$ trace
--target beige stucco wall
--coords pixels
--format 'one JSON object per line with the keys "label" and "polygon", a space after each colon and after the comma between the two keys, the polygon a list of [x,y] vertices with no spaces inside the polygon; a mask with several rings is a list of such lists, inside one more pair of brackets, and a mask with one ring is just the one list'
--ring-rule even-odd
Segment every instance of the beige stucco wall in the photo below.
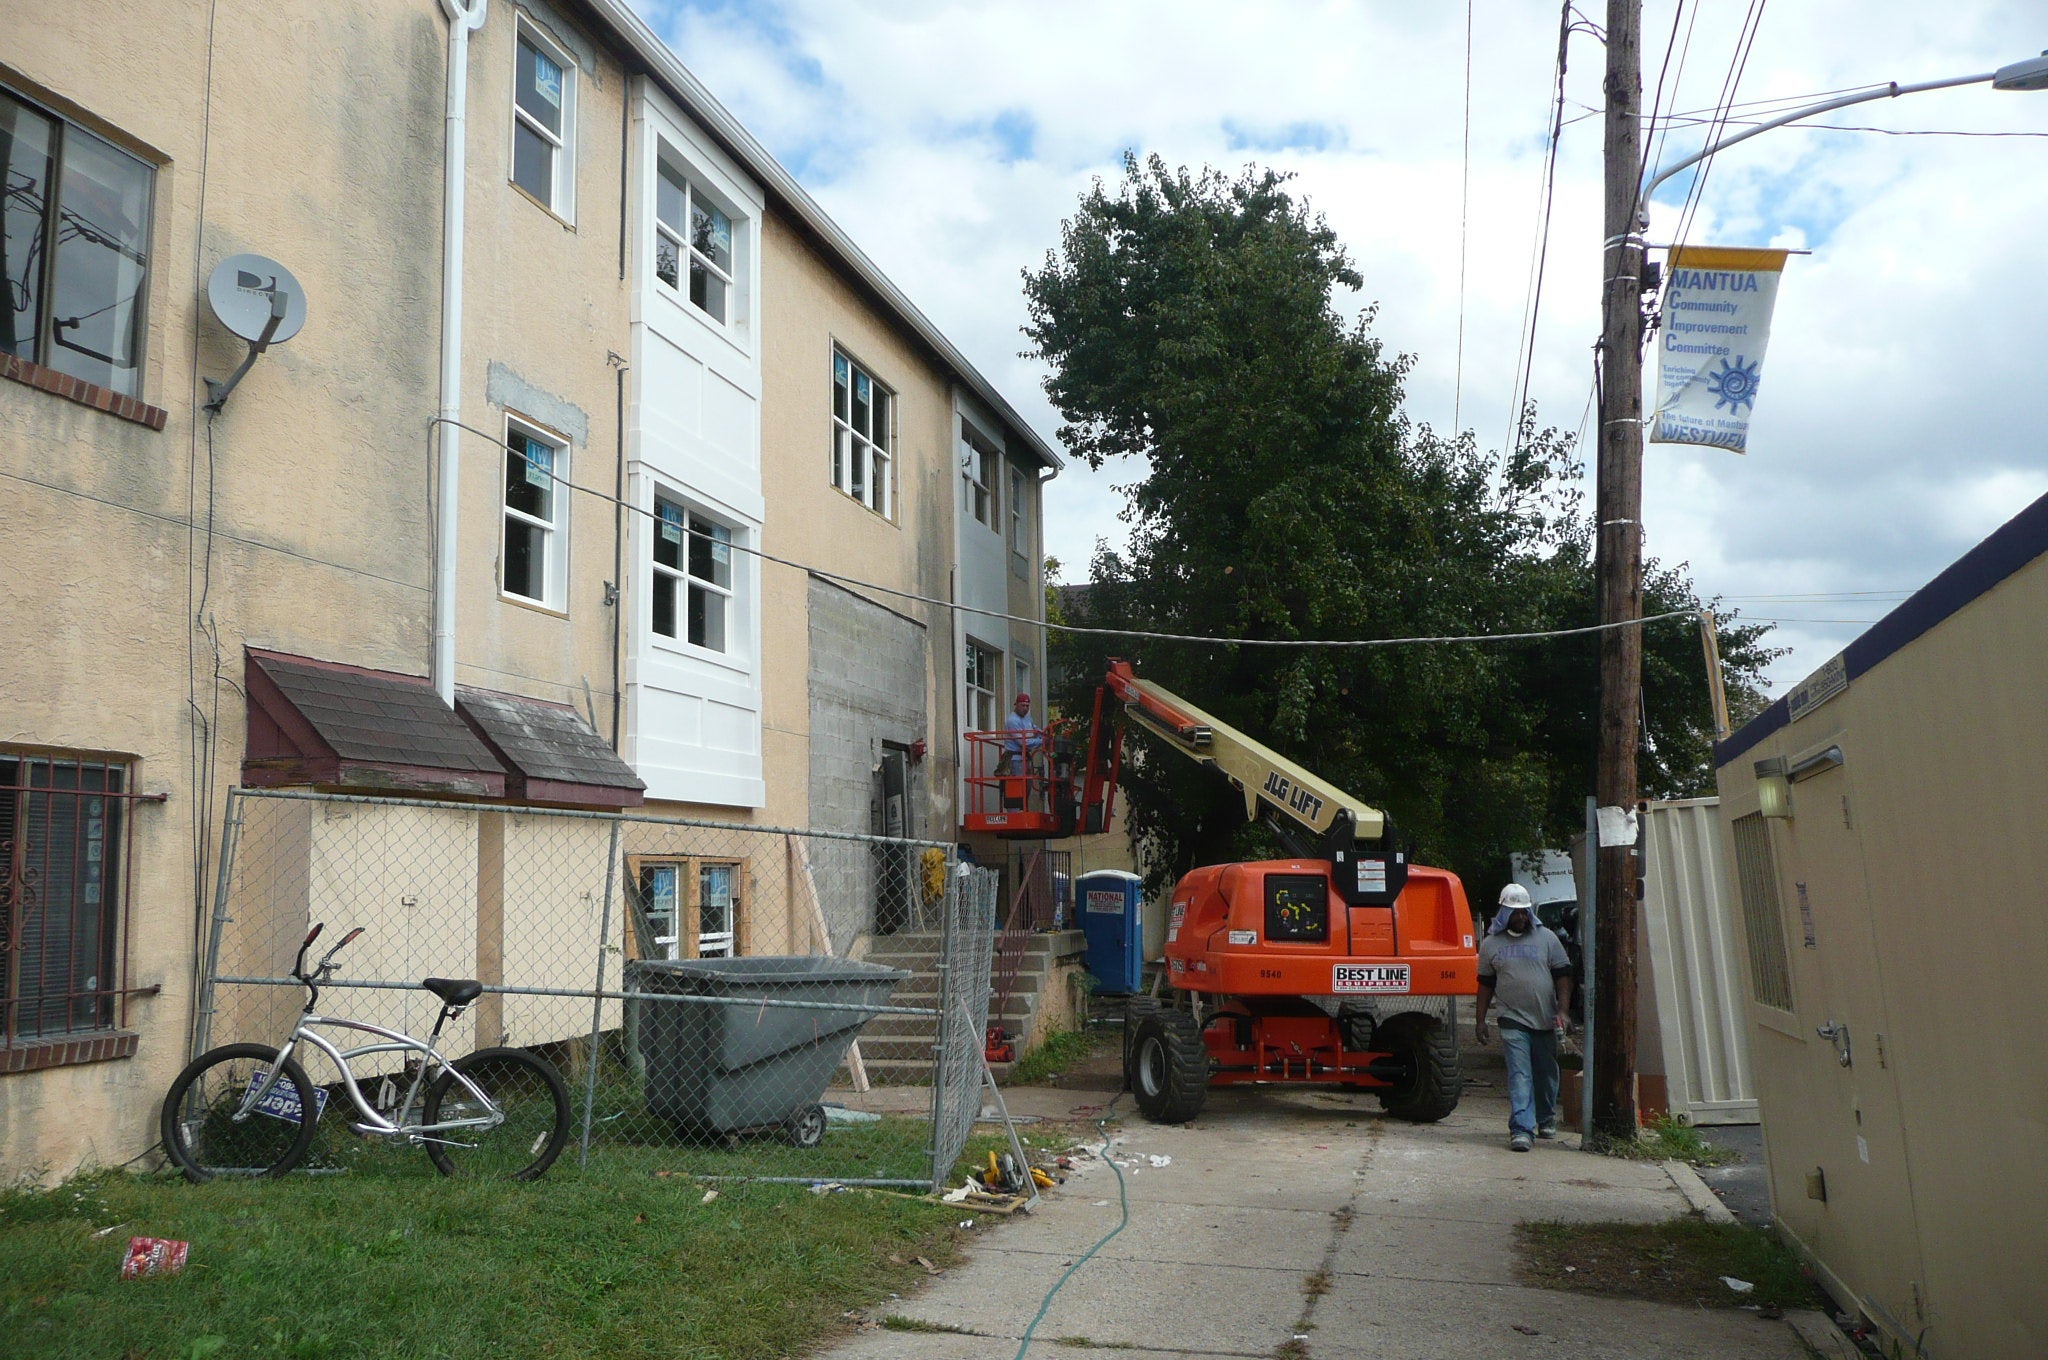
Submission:
{"label": "beige stucco wall", "polygon": [[[239,778],[247,723],[239,689],[245,644],[420,676],[431,658],[433,418],[438,411],[445,28],[436,0],[371,0],[265,9],[188,0],[0,0],[0,79],[158,164],[143,399],[169,412],[158,433],[12,382],[0,386],[0,523],[25,589],[0,598],[6,635],[35,642],[0,653],[0,748],[96,753],[130,759],[136,787],[168,796],[134,811],[133,886],[125,905],[130,986],[163,989],[128,1003],[141,1048],[133,1059],[0,1077],[0,1174],[127,1160],[152,1141],[156,1104],[187,1054],[195,962],[226,791]],[[615,568],[620,377],[610,356],[630,354],[631,282],[621,278],[621,183],[629,183],[625,72],[562,5],[497,3],[469,50],[462,415],[456,680],[575,705],[609,738],[614,721],[613,650],[621,609],[603,598]],[[943,368],[770,203],[762,228],[764,547],[773,554],[935,597],[947,596],[954,543],[953,389]],[[653,812],[804,826],[809,759],[805,574],[772,564],[761,569],[766,803],[755,810],[662,803]],[[498,566],[507,414],[572,439],[567,480],[600,496],[564,490],[570,565],[560,610],[501,599]],[[558,218],[508,182],[515,28],[523,15],[577,59],[574,222]],[[897,392],[898,511],[886,523],[831,488],[827,468],[830,345],[837,340]],[[220,258],[265,253],[291,268],[309,297],[305,329],[261,358],[209,428],[200,377],[225,376],[245,354],[203,304],[204,281]],[[932,757],[918,767],[934,837],[953,834],[953,624],[941,609],[891,601],[926,624],[933,645],[925,700]],[[344,849],[309,813],[286,836],[306,863],[263,871],[283,883],[279,916],[308,913],[322,847]],[[473,840],[454,848],[465,893],[479,881]],[[540,1023],[533,1006],[507,1000],[501,1021],[517,1030]],[[564,939],[582,927],[572,901],[552,905]],[[288,956],[238,963],[254,974],[282,971]]]}
{"label": "beige stucco wall", "polygon": [[[1754,761],[1841,748],[1842,764],[1793,785],[1791,819],[1767,819],[1791,977],[1792,1012],[1752,1004],[1752,1053],[1778,1220],[1873,1316],[1938,1358],[2048,1354],[2048,1302],[2038,1289],[2038,1262],[2048,1254],[2048,1183],[2039,1152],[2048,1133],[2048,1092],[2036,1019],[2048,1005],[2048,929],[2043,929],[2041,845],[2048,844],[2048,799],[2041,791],[2048,750],[2039,679],[2048,665],[2048,559],[2037,559],[1861,676],[1843,693],[1743,753],[1719,770],[1730,883],[1740,882],[1729,825],[1759,808]],[[1852,1066],[1814,1029],[1830,1022],[1849,1026]],[[1824,1172],[1827,1201],[1807,1198],[1806,1176]],[[1814,945],[1806,946],[1801,887],[1812,916]]]}
{"label": "beige stucco wall", "polygon": [[[143,399],[169,411],[160,434],[14,383],[0,383],[0,521],[26,589],[6,592],[6,634],[36,642],[0,655],[0,744],[131,756],[136,787],[169,797],[135,812],[134,883],[126,904],[131,986],[162,985],[162,994],[129,1004],[140,1052],[131,1060],[0,1077],[0,1168],[65,1172],[88,1160],[123,1161],[151,1142],[155,1104],[184,1058],[192,1000],[195,856],[215,847],[224,790],[238,778],[246,723],[239,692],[244,644],[423,675],[430,653],[429,421],[437,409],[445,25],[433,0],[225,11],[208,39],[208,4],[0,0],[0,79],[158,164]],[[580,76],[578,220],[572,230],[507,184],[514,5],[495,5],[471,53],[464,421],[496,436],[505,412],[486,399],[488,365],[497,360],[588,417],[588,444],[572,452],[572,477],[609,493],[615,474],[614,380],[605,351],[623,347],[626,302],[617,267],[621,73],[601,60]],[[602,501],[573,504],[567,617],[499,601],[496,576],[503,452],[465,435],[457,672],[461,682],[587,705],[609,732],[611,619],[600,585],[612,576],[611,512]],[[271,255],[294,271],[310,299],[303,332],[261,357],[209,431],[194,376],[226,376],[245,352],[204,308],[203,283],[218,259],[246,250]]]}

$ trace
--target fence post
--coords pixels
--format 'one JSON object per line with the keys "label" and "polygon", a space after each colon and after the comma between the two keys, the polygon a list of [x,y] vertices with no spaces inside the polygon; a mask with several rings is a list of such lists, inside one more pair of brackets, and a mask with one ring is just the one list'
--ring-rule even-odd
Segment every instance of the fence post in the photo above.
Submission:
{"label": "fence post", "polygon": [[938,985],[938,1013],[933,1053],[931,1139],[929,1153],[932,1193],[939,1193],[945,1186],[945,1179],[951,1168],[939,1166],[940,1152],[946,1141],[942,1134],[942,1121],[945,1116],[949,1045],[947,1035],[955,986],[951,964],[956,922],[964,883],[959,873],[954,851],[947,852],[945,889],[942,895],[941,940],[935,963]]}
{"label": "fence post", "polygon": [[242,791],[237,787],[230,787],[222,829],[213,907],[196,1001],[189,1057],[195,1057],[210,1047],[212,1021],[215,1008],[216,986],[213,980],[218,972],[218,959],[226,917],[229,885],[241,826]]}
{"label": "fence post", "polygon": [[580,1139],[579,1166],[587,1166],[593,1120],[597,1069],[601,1059],[602,1025],[607,955],[609,944],[609,920],[619,861],[620,821],[611,821],[604,896],[600,916],[600,934],[593,994],[592,1023],[589,1052],[587,1056],[583,1119]]}

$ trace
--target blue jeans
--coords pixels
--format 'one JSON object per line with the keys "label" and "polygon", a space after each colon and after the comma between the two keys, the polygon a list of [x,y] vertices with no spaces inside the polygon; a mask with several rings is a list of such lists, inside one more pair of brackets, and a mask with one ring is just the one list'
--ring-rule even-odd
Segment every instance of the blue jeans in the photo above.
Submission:
{"label": "blue jeans", "polygon": [[1556,1035],[1553,1029],[1530,1030],[1502,1021],[1498,1027],[1505,1051],[1510,1105],[1510,1131],[1533,1134],[1539,1126],[1556,1124],[1559,1086]]}

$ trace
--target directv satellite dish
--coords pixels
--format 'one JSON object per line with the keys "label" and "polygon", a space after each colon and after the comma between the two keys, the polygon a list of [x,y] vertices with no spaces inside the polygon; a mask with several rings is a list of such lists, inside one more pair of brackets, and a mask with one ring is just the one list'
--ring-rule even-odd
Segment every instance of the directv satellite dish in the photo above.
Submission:
{"label": "directv satellite dish", "polygon": [[227,330],[249,343],[249,354],[226,382],[206,379],[210,399],[203,408],[216,415],[223,410],[227,398],[260,355],[271,345],[293,339],[304,323],[307,309],[304,289],[282,264],[261,255],[243,254],[222,259],[210,277],[206,293],[213,312]]}
{"label": "directv satellite dish", "polygon": [[284,300],[283,318],[266,343],[283,343],[295,337],[306,319],[305,291],[288,269],[278,262],[259,255],[243,254],[224,258],[209,277],[208,299],[215,315],[230,332],[249,342],[264,340],[276,297]]}

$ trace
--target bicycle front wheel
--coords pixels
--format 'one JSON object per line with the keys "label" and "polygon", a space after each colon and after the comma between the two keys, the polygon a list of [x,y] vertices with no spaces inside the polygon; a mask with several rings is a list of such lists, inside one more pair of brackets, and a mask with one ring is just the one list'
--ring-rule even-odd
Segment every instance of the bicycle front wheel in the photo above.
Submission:
{"label": "bicycle front wheel", "polygon": [[319,1095],[295,1060],[287,1059],[272,1090],[248,1114],[240,1114],[245,1095],[276,1065],[277,1051],[257,1044],[233,1044],[212,1049],[190,1062],[168,1089],[159,1121],[164,1152],[188,1179],[198,1184],[221,1176],[281,1176],[303,1160],[313,1140],[319,1111]]}
{"label": "bicycle front wheel", "polygon": [[489,1112],[457,1078],[458,1072],[485,1094],[503,1117],[494,1127],[461,1127],[426,1133],[428,1154],[442,1175],[486,1179],[532,1180],[543,1174],[556,1160],[568,1139],[571,1106],[563,1078],[551,1063],[525,1050],[495,1048],[478,1051],[454,1062],[431,1086],[423,1112],[427,1127],[485,1117]]}

